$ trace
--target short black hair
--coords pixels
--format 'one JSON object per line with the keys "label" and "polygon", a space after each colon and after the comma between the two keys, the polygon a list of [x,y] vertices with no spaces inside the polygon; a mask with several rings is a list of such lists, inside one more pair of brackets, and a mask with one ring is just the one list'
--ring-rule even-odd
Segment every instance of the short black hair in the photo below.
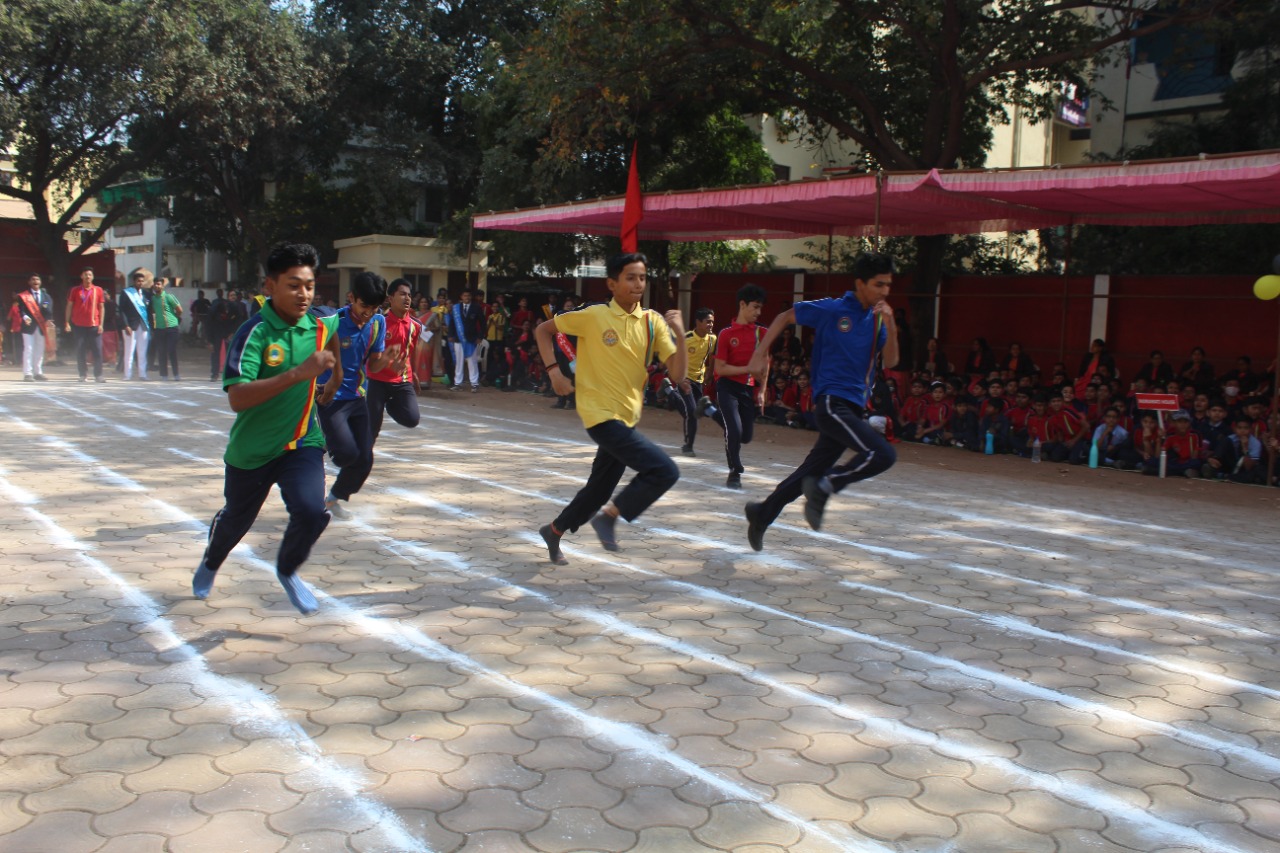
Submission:
{"label": "short black hair", "polygon": [[358,274],[352,279],[351,292],[354,298],[358,299],[364,304],[370,306],[379,306],[385,301],[387,294],[387,281],[381,276],[373,272],[365,271]]}
{"label": "short black hair", "polygon": [[896,265],[893,257],[887,254],[868,252],[858,256],[853,265],[853,272],[856,280],[869,281],[879,275],[896,273]]}
{"label": "short black hair", "polygon": [[738,303],[746,303],[759,302],[762,304],[766,302],[767,295],[764,289],[758,285],[752,283],[748,283],[740,287],[736,295],[736,299]]}
{"label": "short black hair", "polygon": [[648,259],[643,253],[631,252],[612,256],[606,263],[606,272],[607,278],[616,281],[625,267],[635,263],[642,263],[648,268]]}
{"label": "short black hair", "polygon": [[412,293],[413,288],[412,283],[403,278],[397,278],[389,283],[387,286],[387,295],[390,296],[395,294],[400,287],[408,287]]}
{"label": "short black hair", "polygon": [[714,310],[707,307],[697,309],[694,313],[694,317],[695,321],[700,321],[714,317]]}
{"label": "short black hair", "polygon": [[286,242],[275,245],[268,255],[265,267],[267,276],[273,278],[292,268],[302,266],[309,267],[314,271],[319,265],[319,258],[317,250],[311,244]]}

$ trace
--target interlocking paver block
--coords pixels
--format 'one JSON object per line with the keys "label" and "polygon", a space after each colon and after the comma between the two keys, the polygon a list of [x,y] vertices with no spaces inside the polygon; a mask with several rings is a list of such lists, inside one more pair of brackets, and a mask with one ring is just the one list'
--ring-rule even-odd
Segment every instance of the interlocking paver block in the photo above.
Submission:
{"label": "interlocking paver block", "polygon": [[89,812],[74,810],[59,810],[42,813],[34,817],[26,824],[4,836],[3,841],[6,848],[16,851],[45,851],[96,850],[105,840],[90,827],[92,816]]}
{"label": "interlocking paver block", "polygon": [[528,807],[522,803],[517,792],[497,789],[470,791],[463,804],[440,815],[440,822],[448,829],[462,833],[469,833],[489,829],[504,829],[521,832],[527,832],[543,825],[548,817],[547,812]]}
{"label": "interlocking paver block", "polygon": [[803,834],[796,826],[783,824],[771,819],[757,804],[736,802],[715,805],[710,808],[711,815],[707,822],[694,830],[694,834],[700,841],[731,849],[742,844],[763,842],[776,844],[783,847],[796,843]]}
{"label": "interlocking paver block", "polygon": [[250,850],[271,853],[284,849],[287,839],[268,828],[264,814],[248,811],[232,811],[213,816],[205,826],[193,831],[174,836],[171,841],[172,853],[210,853],[215,850]]}

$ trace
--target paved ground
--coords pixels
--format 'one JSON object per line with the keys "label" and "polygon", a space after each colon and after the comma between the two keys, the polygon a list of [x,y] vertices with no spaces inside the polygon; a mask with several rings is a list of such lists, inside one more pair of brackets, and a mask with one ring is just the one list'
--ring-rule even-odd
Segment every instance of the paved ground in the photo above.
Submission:
{"label": "paved ground", "polygon": [[[713,435],[705,434],[679,485],[607,555],[587,534],[567,539],[570,567],[551,567],[530,533],[578,488],[593,452],[575,417],[526,394],[431,394],[418,432],[389,427],[355,519],[331,525],[303,573],[322,596],[321,612],[302,619],[287,605],[270,569],[285,514],[274,498],[205,603],[188,594],[206,523],[220,505],[220,457],[231,416],[217,387],[204,382],[80,384],[66,379],[28,385],[0,372],[0,849],[14,853],[189,851],[642,851],[646,853],[806,851],[1160,851],[1164,853],[1280,850],[1280,587],[1274,541],[1276,498],[1268,490],[1144,478],[913,447],[891,473],[832,502],[823,534],[808,531],[796,506],[769,533],[761,556],[746,550],[741,509],[797,461],[810,436],[769,427],[749,450],[745,495],[725,490]],[[645,431],[675,450],[674,416],[648,411]]]}

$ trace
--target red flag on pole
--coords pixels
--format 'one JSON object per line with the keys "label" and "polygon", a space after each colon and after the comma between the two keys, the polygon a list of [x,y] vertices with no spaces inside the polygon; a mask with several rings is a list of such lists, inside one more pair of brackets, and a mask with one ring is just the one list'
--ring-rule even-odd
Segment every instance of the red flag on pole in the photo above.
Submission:
{"label": "red flag on pole", "polygon": [[622,252],[627,253],[638,251],[638,229],[643,216],[643,208],[637,163],[637,143],[633,142],[633,148],[630,163],[626,195],[621,232],[621,244]]}

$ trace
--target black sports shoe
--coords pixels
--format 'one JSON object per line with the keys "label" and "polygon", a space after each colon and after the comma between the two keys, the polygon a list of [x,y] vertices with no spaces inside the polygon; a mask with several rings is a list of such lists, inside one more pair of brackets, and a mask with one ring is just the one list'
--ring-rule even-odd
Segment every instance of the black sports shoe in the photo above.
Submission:
{"label": "black sports shoe", "polygon": [[802,484],[802,490],[806,500],[804,511],[805,519],[813,530],[818,531],[821,527],[825,505],[830,496],[821,486],[821,480],[817,477],[810,476],[805,478]]}
{"label": "black sports shoe", "polygon": [[692,444],[684,444],[681,448],[681,454],[685,456],[692,457],[696,456]]}
{"label": "black sports shoe", "polygon": [[595,531],[604,549],[608,551],[615,552],[620,550],[614,531],[617,519],[616,517],[603,513],[599,513],[591,520],[590,524]]}
{"label": "black sports shoe", "polygon": [[762,504],[758,502],[747,502],[744,508],[744,514],[748,522],[747,538],[751,548],[758,552],[763,550],[763,537],[767,527],[759,523],[759,515]]}
{"label": "black sports shoe", "polygon": [[550,561],[557,565],[568,565],[568,561],[561,550],[560,545],[560,536],[554,533],[550,524],[539,528],[539,533],[542,537],[547,545]]}
{"label": "black sports shoe", "polygon": [[742,489],[741,480],[741,475],[736,472],[731,472],[728,476],[725,484],[726,488],[737,489]]}

